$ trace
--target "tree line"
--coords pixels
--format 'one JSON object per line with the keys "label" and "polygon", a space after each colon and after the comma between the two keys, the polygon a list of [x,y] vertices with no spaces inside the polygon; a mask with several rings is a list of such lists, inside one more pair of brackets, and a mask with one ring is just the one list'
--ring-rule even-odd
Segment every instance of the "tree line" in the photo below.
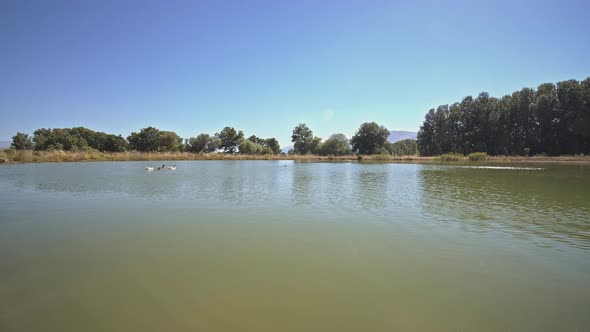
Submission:
{"label": "tree line", "polygon": [[126,151],[149,152],[183,152],[206,153],[221,151],[229,153],[262,154],[277,154],[281,153],[278,141],[274,138],[263,139],[253,135],[245,140],[243,132],[227,126],[214,135],[202,134],[184,140],[174,132],[161,130],[151,126],[142,129],[138,132],[132,132],[127,138],[107,133],[94,131],[83,127],[47,129],[43,128],[35,130],[32,137],[25,133],[19,132],[13,137],[11,148],[18,150],[31,150],[44,151],[48,150],[81,151],[97,150],[103,152],[122,152]]}
{"label": "tree line", "polygon": [[370,155],[377,154],[406,155],[416,155],[417,149],[415,140],[405,140],[393,143],[388,142],[387,139],[390,134],[389,130],[383,126],[373,122],[367,122],[362,124],[350,140],[345,135],[340,133],[332,135],[324,141],[320,138],[313,135],[313,131],[305,124],[299,124],[293,129],[292,136],[293,148],[289,153],[302,155],[309,154],[343,156],[341,155],[362,154]]}
{"label": "tree line", "polygon": [[[370,154],[413,155],[418,153],[423,156],[438,155],[446,153],[469,154],[475,152],[485,152],[491,155],[523,155],[540,154],[557,155],[590,153],[590,77],[580,82],[575,80],[541,84],[537,89],[524,88],[501,98],[492,97],[484,91],[476,98],[469,96],[458,102],[429,110],[415,140],[405,140],[394,143],[387,142],[390,130],[374,122],[363,123],[351,139],[340,133],[333,134],[324,141],[313,134],[312,130],[304,123],[299,124],[293,129],[291,137],[293,148],[289,153],[303,155],[308,154],[340,156],[354,154]],[[203,133],[183,140],[174,132],[148,127],[132,133],[127,137],[99,132],[82,127],[75,128],[37,129],[32,136],[19,132],[13,137],[12,148],[18,149],[81,151],[92,149],[105,152],[137,151],[142,152],[182,152],[205,153],[217,152],[261,155],[282,153],[278,142],[275,138],[261,138],[254,135],[246,138],[241,130],[227,126],[213,135]]]}
{"label": "tree line", "polygon": [[536,154],[559,155],[570,155],[590,152],[590,77],[582,81],[570,80],[555,83],[543,83],[537,89],[525,88],[500,98],[491,97],[484,91],[476,98],[469,96],[458,102],[448,105],[442,105],[428,111],[418,134],[417,144],[420,155],[427,156],[448,153],[468,154],[474,152],[485,152],[491,155],[529,155]]}
{"label": "tree line", "polygon": [[98,132],[82,127],[77,127],[73,128],[61,128],[49,129],[43,128],[35,130],[32,138],[27,134],[19,132],[14,136],[11,147],[17,150],[54,150],[75,151],[93,149],[108,152],[121,152],[127,150],[129,145],[127,140],[120,135],[107,134],[103,132]]}
{"label": "tree line", "polygon": [[[222,152],[230,154],[236,153],[253,155],[276,154],[282,153],[278,140],[274,138],[263,138],[252,135],[246,138],[243,132],[232,127],[226,127],[213,135],[204,133],[183,140],[175,132],[160,130],[154,127],[146,127],[137,132],[133,132],[126,138],[107,133],[94,131],[83,127],[50,129],[42,128],[35,131],[32,137],[27,134],[19,132],[13,137],[12,148],[19,150],[50,150],[81,151],[96,150],[104,152],[120,152],[127,151],[150,152],[182,152],[203,153]],[[340,133],[332,135],[324,141],[320,138],[314,135],[312,130],[305,124],[299,124],[293,129],[292,134],[293,149],[288,153],[302,155],[309,154],[341,156],[355,153],[362,154],[374,154],[383,153],[399,155],[416,154],[417,149],[415,140],[406,140],[394,143],[388,143],[389,129],[374,122],[368,122],[361,125],[355,135],[350,139]]]}

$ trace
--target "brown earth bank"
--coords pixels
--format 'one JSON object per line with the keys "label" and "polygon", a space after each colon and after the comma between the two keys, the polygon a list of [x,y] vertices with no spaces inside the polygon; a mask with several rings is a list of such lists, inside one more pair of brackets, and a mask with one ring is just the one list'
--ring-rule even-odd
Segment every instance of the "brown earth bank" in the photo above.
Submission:
{"label": "brown earth bank", "polygon": [[[18,151],[7,149],[0,151],[0,162],[5,164],[14,163],[63,162],[98,161],[164,161],[187,160],[284,160],[307,161],[351,161],[402,162],[427,163],[441,162],[440,157],[426,157],[414,155],[404,156],[393,156],[385,154],[371,155],[324,156],[314,155],[249,155],[216,153],[200,154],[185,152],[155,152],[151,153],[131,152],[112,153],[92,151],[73,152],[69,151]],[[514,163],[561,163],[590,164],[590,156],[534,156],[530,157],[520,156],[489,156],[485,162]],[[465,157],[460,160],[448,163],[474,162]]]}

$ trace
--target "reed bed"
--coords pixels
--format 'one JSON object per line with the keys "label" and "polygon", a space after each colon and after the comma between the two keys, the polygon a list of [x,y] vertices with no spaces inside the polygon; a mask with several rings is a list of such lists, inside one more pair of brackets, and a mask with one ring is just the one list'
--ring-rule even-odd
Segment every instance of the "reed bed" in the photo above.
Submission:
{"label": "reed bed", "polygon": [[[125,152],[113,153],[94,151],[63,151],[59,150],[49,151],[18,151],[10,149],[0,150],[0,163],[28,163],[51,162],[130,161],[158,161],[203,160],[284,160],[307,161],[352,161],[383,162],[392,161],[426,163],[442,161],[440,157],[424,157],[415,155],[393,156],[385,154],[369,155],[324,156],[314,155],[253,155],[209,153],[171,152]],[[564,156],[554,157],[542,156],[532,157],[510,156],[489,156],[486,161],[503,163],[510,162],[526,163],[535,162],[590,163],[590,156]],[[469,160],[461,156],[459,162]]]}
{"label": "reed bed", "polygon": [[[76,152],[59,150],[49,151],[17,151],[9,149],[0,152],[0,157],[9,163],[64,162],[95,161],[164,161],[187,160],[287,160],[310,161],[324,160],[345,161],[357,160],[358,155],[336,156],[302,155],[254,155],[210,153],[170,152],[125,152],[113,153],[94,151],[80,151]],[[429,160],[433,158],[429,157],[408,156],[373,155],[371,156],[363,156],[362,160],[372,160],[376,161],[385,160]]]}

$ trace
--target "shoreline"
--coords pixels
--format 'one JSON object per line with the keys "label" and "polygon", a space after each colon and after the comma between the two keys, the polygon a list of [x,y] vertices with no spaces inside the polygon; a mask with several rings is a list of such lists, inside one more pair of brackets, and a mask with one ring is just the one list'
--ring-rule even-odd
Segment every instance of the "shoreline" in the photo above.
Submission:
{"label": "shoreline", "polygon": [[344,161],[367,162],[399,162],[422,163],[462,164],[487,163],[545,163],[568,164],[590,164],[590,156],[534,156],[530,157],[520,156],[490,156],[486,161],[469,161],[466,157],[459,161],[441,161],[439,157],[425,157],[412,155],[408,156],[372,155],[363,155],[360,159],[358,155],[336,156],[300,155],[249,155],[214,153],[204,154],[198,154],[187,152],[170,153],[172,152],[152,153],[128,152],[112,153],[92,151],[88,152],[44,151],[26,151],[0,150],[0,164],[12,164],[58,162],[90,162],[113,161],[183,161],[206,160],[275,160],[312,161]]}

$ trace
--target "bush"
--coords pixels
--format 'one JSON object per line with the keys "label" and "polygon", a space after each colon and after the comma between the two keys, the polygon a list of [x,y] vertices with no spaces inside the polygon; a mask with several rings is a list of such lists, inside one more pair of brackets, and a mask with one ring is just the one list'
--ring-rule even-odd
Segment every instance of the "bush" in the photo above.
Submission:
{"label": "bush", "polygon": [[404,140],[398,141],[394,143],[386,143],[386,148],[391,155],[402,156],[416,155],[418,151],[417,150],[417,145],[416,140],[412,139],[406,139]]}
{"label": "bush", "polygon": [[262,145],[251,141],[247,139],[246,139],[244,140],[243,140],[239,143],[238,148],[240,154],[255,155],[261,155],[265,153],[265,152],[268,153]]}
{"label": "bush", "polygon": [[391,158],[391,156],[389,154],[385,153],[381,153],[379,154],[373,155],[373,160],[390,160]]}
{"label": "bush", "polygon": [[525,156],[530,156],[531,149],[527,147],[528,148],[524,148],[523,150],[525,154]]}
{"label": "bush", "polygon": [[476,152],[468,154],[468,157],[470,161],[484,161],[488,159],[488,157],[487,153],[483,152]]}
{"label": "bush", "polygon": [[344,134],[333,134],[326,141],[319,144],[315,152],[320,155],[327,156],[341,156],[353,154],[349,145],[349,141]]}
{"label": "bush", "polygon": [[441,161],[459,161],[463,160],[464,156],[462,154],[456,153],[447,153],[440,156],[440,158]]}

